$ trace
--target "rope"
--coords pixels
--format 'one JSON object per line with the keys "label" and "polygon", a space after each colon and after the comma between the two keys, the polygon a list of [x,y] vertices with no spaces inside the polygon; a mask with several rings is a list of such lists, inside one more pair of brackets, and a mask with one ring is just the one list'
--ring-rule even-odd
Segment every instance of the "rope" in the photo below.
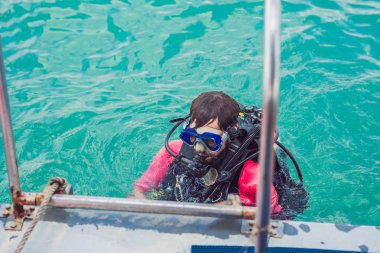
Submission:
{"label": "rope", "polygon": [[18,245],[14,253],[21,253],[24,247],[32,232],[40,218],[41,217],[45,215],[47,209],[46,207],[54,194],[54,193],[58,192],[62,193],[65,189],[67,186],[67,181],[63,178],[56,177],[51,179],[47,186],[44,190],[44,198],[41,203],[39,208],[34,218],[28,228],[23,235],[23,236]]}

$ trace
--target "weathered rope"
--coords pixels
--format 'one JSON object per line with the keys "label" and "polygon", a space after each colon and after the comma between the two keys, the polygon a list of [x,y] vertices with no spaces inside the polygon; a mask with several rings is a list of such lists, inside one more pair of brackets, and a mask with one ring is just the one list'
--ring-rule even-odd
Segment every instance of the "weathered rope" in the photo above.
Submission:
{"label": "weathered rope", "polygon": [[54,193],[59,192],[64,192],[65,189],[67,185],[67,181],[63,178],[56,177],[51,179],[47,186],[44,190],[44,198],[41,203],[39,208],[34,218],[28,228],[25,232],[16,249],[14,252],[17,253],[21,253],[24,247],[32,232],[40,218],[41,217],[45,214],[47,209],[46,207],[54,194]]}

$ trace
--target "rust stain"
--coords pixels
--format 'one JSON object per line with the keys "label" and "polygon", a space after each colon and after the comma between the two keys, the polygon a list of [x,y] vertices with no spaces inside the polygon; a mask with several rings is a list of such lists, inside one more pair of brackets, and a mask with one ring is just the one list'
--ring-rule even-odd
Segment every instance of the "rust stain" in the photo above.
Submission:
{"label": "rust stain", "polygon": [[14,203],[13,208],[13,213],[16,219],[17,218],[23,218],[25,214],[24,208],[23,205],[22,205],[18,203]]}
{"label": "rust stain", "polygon": [[11,186],[10,189],[12,195],[13,209],[13,214],[16,219],[19,218],[23,218],[25,215],[24,207],[23,206],[23,202],[24,200],[22,192],[19,190],[18,189],[15,193],[15,190],[14,186]]}

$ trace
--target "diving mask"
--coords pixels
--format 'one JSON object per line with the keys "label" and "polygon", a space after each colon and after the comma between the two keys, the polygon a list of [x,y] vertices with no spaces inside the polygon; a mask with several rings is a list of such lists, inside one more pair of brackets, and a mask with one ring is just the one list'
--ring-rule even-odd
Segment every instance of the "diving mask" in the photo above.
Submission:
{"label": "diving mask", "polygon": [[205,132],[201,134],[198,134],[195,129],[191,128],[187,125],[182,131],[180,135],[180,137],[184,142],[190,146],[193,146],[198,142],[205,146],[210,152],[218,152],[222,147],[223,142],[227,140],[229,136],[227,132],[223,132],[221,136],[217,134],[208,132]]}

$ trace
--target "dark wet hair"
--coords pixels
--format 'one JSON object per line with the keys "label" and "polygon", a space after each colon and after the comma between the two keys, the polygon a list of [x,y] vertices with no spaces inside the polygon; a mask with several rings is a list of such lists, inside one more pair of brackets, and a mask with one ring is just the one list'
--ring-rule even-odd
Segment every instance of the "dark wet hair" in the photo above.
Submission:
{"label": "dark wet hair", "polygon": [[190,110],[190,114],[191,118],[190,123],[196,122],[195,128],[201,127],[211,121],[212,122],[218,118],[219,124],[219,128],[224,131],[228,130],[228,128],[233,126],[237,123],[237,119],[239,114],[239,105],[233,98],[222,92],[213,91],[211,92],[205,92],[201,94],[196,98],[192,102]]}

